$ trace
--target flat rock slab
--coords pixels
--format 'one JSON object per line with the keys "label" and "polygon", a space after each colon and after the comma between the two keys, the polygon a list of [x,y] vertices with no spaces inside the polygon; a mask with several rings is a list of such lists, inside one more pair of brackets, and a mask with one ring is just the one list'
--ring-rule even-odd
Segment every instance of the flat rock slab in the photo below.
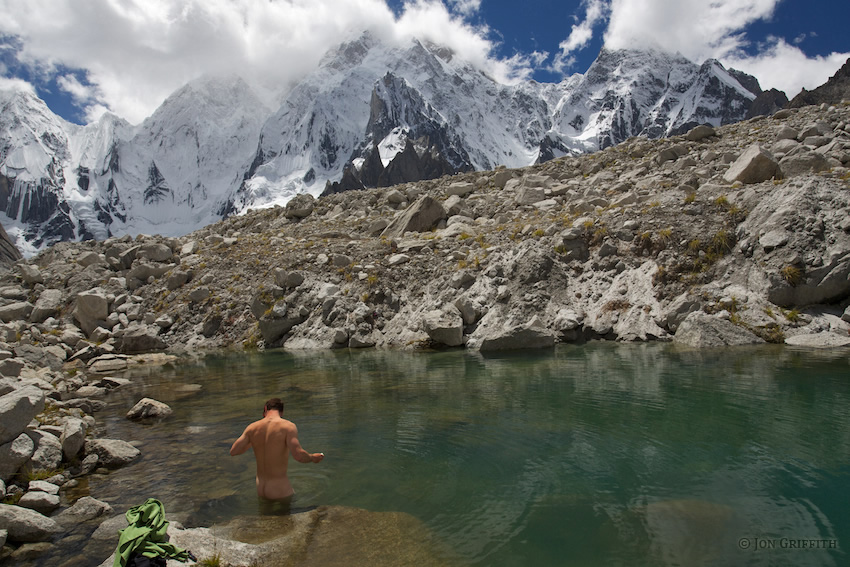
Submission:
{"label": "flat rock slab", "polygon": [[785,339],[785,344],[795,346],[814,348],[833,348],[846,347],[850,346],[850,336],[837,334],[832,332],[823,332],[821,333],[796,335]]}

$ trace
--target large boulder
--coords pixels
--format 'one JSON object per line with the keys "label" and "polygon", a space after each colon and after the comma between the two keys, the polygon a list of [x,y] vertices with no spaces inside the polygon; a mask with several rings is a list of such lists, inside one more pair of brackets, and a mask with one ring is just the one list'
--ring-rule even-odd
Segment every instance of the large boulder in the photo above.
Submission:
{"label": "large boulder", "polygon": [[44,321],[49,317],[56,315],[63,304],[62,299],[62,294],[61,290],[55,289],[45,289],[39,296],[30,315],[30,322],[40,323]]}
{"label": "large boulder", "polygon": [[674,343],[697,348],[747,345],[763,343],[765,341],[745,328],[736,325],[725,319],[699,311],[687,316],[678,327],[673,339]]}
{"label": "large boulder", "polygon": [[60,440],[63,454],[66,459],[70,460],[76,457],[85,444],[85,438],[87,431],[87,427],[86,422],[78,418],[71,417],[65,420]]}
{"label": "large boulder", "polygon": [[440,203],[431,197],[426,195],[415,202],[393,220],[382,233],[385,238],[402,237],[406,232],[423,232],[435,229],[439,221],[446,219],[446,212]]}
{"label": "large boulder", "polygon": [[34,308],[33,304],[26,302],[15,302],[7,305],[0,306],[0,321],[7,322],[11,322],[21,320],[27,320],[30,316]]}
{"label": "large boulder", "polygon": [[4,504],[0,504],[0,530],[7,530],[9,541],[23,543],[45,541],[62,531],[60,525],[54,520],[38,512],[22,507]]}
{"label": "large boulder", "polygon": [[23,432],[32,419],[44,410],[45,404],[45,393],[37,387],[28,385],[17,389],[5,395],[0,397],[0,445],[10,442]]}
{"label": "large boulder", "polygon": [[286,205],[284,211],[284,216],[289,219],[302,219],[307,217],[313,212],[315,205],[315,199],[310,193],[302,193],[292,198]]}
{"label": "large boulder", "polygon": [[459,346],[463,344],[463,320],[459,311],[455,307],[444,310],[433,310],[424,314],[422,321],[423,328],[433,342],[449,346]]}
{"label": "large boulder", "polygon": [[53,370],[60,370],[67,357],[66,351],[57,345],[43,347],[27,344],[21,344],[15,347],[14,352],[17,358],[24,360],[36,367],[48,367]]}
{"label": "large boulder", "polygon": [[556,337],[553,332],[538,324],[536,318],[524,325],[515,325],[507,324],[491,329],[486,327],[468,345],[482,352],[549,348],[554,346]]}
{"label": "large boulder", "polygon": [[62,461],[63,454],[61,442],[55,435],[42,431],[38,430],[28,432],[37,446],[30,460],[30,468],[34,471],[54,471],[58,469]]}
{"label": "large boulder", "polygon": [[88,455],[97,455],[99,463],[108,468],[118,468],[133,462],[142,454],[139,450],[125,441],[113,439],[94,439],[85,441],[84,452]]}
{"label": "large boulder", "polygon": [[724,175],[724,179],[728,182],[740,181],[745,184],[752,184],[783,177],[779,164],[771,153],[757,144],[753,144],[732,164]]}
{"label": "large boulder", "polygon": [[80,324],[81,329],[88,335],[96,328],[102,326],[106,326],[105,321],[109,315],[109,300],[106,294],[101,290],[96,288],[79,293],[76,298],[76,304],[74,312],[74,317]]}
{"label": "large boulder", "polygon": [[172,249],[167,245],[160,243],[146,243],[141,246],[136,253],[136,260],[147,260],[153,262],[166,262],[172,259],[173,253]]}
{"label": "large boulder", "polygon": [[142,353],[166,349],[167,344],[159,336],[160,327],[153,325],[133,325],[115,336],[119,341],[119,350],[126,354]]}
{"label": "large boulder", "polygon": [[56,494],[52,494],[40,491],[33,491],[31,490],[22,496],[18,503],[19,506],[33,510],[45,515],[49,515],[60,507],[61,498]]}
{"label": "large boulder", "polygon": [[22,465],[28,461],[35,451],[36,445],[32,438],[25,433],[22,433],[13,440],[0,446],[0,480],[5,481],[12,479]]}

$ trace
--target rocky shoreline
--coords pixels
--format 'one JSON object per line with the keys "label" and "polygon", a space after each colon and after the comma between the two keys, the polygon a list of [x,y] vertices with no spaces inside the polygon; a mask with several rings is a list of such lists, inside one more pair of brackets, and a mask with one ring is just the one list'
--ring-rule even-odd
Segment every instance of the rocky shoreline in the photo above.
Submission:
{"label": "rocky shoreline", "polygon": [[[679,137],[653,141],[636,138],[592,155],[554,160],[524,169],[468,173],[384,189],[347,192],[320,198],[298,196],[285,207],[250,212],[179,238],[152,236],[112,238],[103,242],[61,243],[11,266],[0,278],[0,495],[13,503],[0,506],[0,538],[6,559],[36,554],[68,524],[108,517],[108,506],[88,497],[59,510],[59,488],[101,467],[120,466],[135,459],[139,451],[124,441],[91,439],[95,416],[108,392],[124,383],[111,375],[135,364],[168,364],[184,353],[222,349],[463,348],[487,351],[534,348],[598,339],[628,341],[670,340],[692,348],[771,342],[807,347],[842,348],[850,344],[850,102],[787,110],[716,129],[700,126]],[[137,410],[143,415],[166,410],[151,402]]]}

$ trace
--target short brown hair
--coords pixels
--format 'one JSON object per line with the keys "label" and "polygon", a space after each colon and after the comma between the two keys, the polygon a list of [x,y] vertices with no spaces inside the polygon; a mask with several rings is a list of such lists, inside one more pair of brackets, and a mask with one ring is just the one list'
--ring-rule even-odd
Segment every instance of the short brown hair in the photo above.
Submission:
{"label": "short brown hair", "polygon": [[271,398],[265,402],[264,410],[268,411],[271,410],[276,410],[282,414],[284,410],[284,405],[283,401],[279,398]]}

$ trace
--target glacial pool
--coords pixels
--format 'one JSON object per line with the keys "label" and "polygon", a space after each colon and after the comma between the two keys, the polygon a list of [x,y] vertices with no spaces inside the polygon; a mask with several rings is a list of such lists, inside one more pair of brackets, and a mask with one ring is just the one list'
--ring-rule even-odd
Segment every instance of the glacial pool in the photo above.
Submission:
{"label": "glacial pool", "polygon": [[[97,436],[134,441],[144,454],[138,462],[106,475],[92,475],[73,492],[109,502],[118,514],[152,496],[164,501],[167,514],[190,525],[213,526],[237,516],[258,514],[252,453],[230,458],[228,447],[250,421],[260,418],[264,399],[280,395],[286,403],[285,416],[298,424],[300,441],[308,451],[327,454],[319,465],[290,464],[290,476],[297,493],[296,508],[331,505],[404,512],[420,520],[441,542],[448,564],[465,566],[850,565],[850,352],[801,350],[776,345],[702,351],[686,350],[670,344],[627,344],[596,342],[579,346],[563,345],[552,350],[487,356],[458,350],[414,353],[391,351],[272,352],[210,356],[173,367],[140,369],[127,374],[135,383],[109,394],[107,409],[97,414]],[[170,404],[175,415],[157,423],[137,424],[124,419],[125,412],[144,395]],[[89,544],[82,534],[77,565],[99,565],[111,550]],[[58,565],[49,552],[33,565]]]}

